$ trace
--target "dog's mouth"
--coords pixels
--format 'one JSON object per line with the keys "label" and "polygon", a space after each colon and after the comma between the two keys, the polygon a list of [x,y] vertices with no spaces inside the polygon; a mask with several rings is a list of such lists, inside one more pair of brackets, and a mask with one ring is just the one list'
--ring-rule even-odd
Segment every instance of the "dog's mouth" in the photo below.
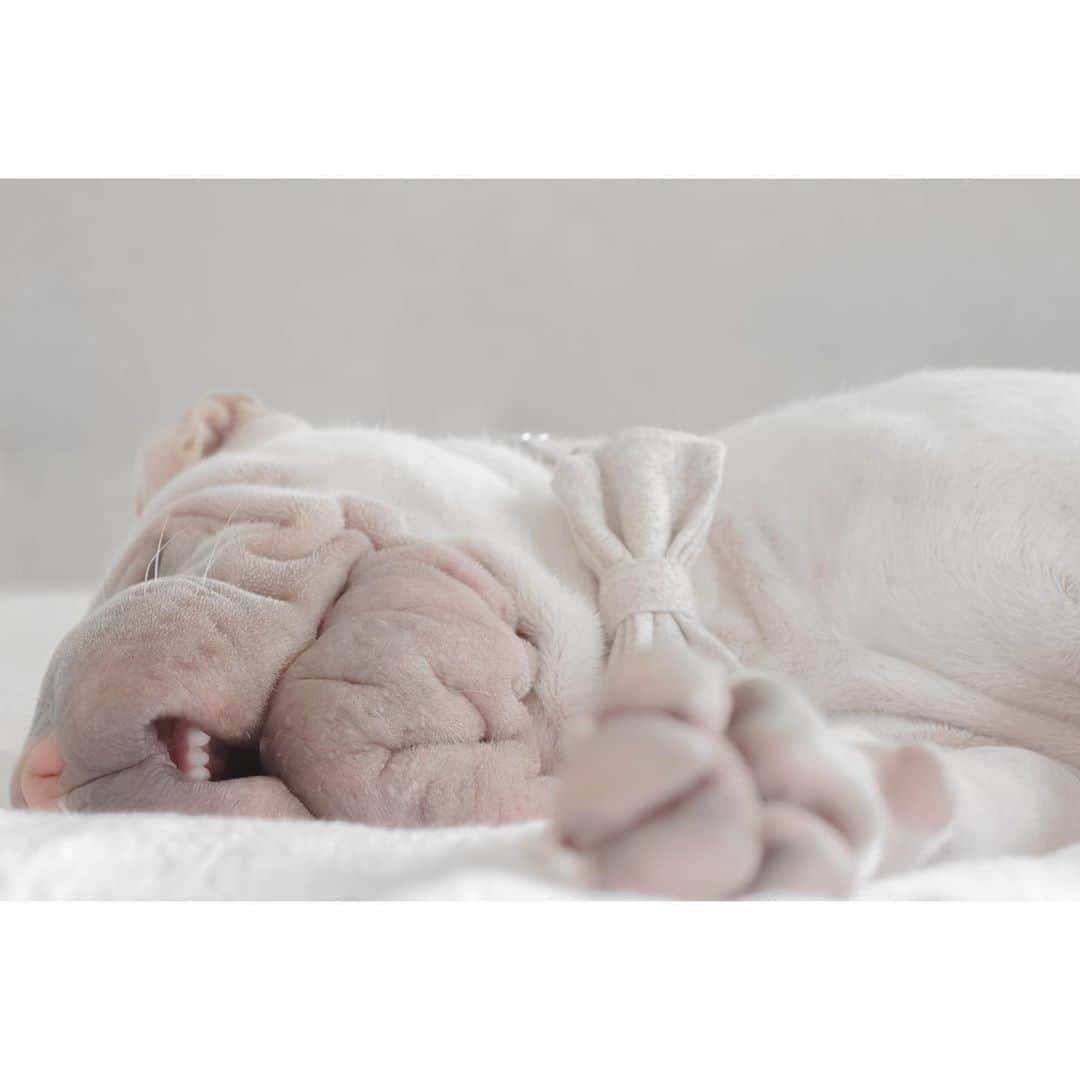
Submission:
{"label": "dog's mouth", "polygon": [[164,718],[156,722],[157,736],[174,767],[188,779],[198,781],[219,781],[259,775],[263,773],[257,747],[252,745],[245,746],[231,745],[210,735],[207,731],[183,718]]}

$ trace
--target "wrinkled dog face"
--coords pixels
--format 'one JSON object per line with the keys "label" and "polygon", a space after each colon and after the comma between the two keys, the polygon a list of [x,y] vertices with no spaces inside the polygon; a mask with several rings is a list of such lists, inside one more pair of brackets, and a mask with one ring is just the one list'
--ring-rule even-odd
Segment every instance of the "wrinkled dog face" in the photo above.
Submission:
{"label": "wrinkled dog face", "polygon": [[402,825],[505,821],[545,813],[552,784],[528,704],[536,675],[537,650],[520,634],[511,596],[480,563],[452,547],[409,540],[392,509],[344,495],[304,491],[259,441],[300,424],[236,395],[219,395],[202,401],[176,430],[154,441],[144,455],[137,491],[142,525],[89,616],[63,640],[51,663],[13,793],[17,805],[90,811],[132,809],[267,816],[315,816]]}

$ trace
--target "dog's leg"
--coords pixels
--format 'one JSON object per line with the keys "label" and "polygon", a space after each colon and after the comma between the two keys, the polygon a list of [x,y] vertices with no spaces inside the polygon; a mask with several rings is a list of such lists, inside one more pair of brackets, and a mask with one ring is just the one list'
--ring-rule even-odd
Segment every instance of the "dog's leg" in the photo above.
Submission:
{"label": "dog's leg", "polygon": [[[846,895],[879,865],[890,840],[889,806],[878,781],[886,766],[832,732],[821,716],[798,692],[770,677],[747,675],[729,684],[722,670],[689,654],[653,652],[628,657],[608,673],[597,710],[597,731],[567,757],[556,809],[555,828],[564,845],[577,852],[588,879],[598,886],[693,898],[713,898],[781,893]],[[939,766],[932,756],[916,750],[897,763],[910,778],[920,771],[939,781]],[[941,831],[944,808],[937,804],[923,831]]]}
{"label": "dog's leg", "polygon": [[1080,778],[1074,770],[1043,755],[1017,747],[985,746],[962,749],[936,749],[932,750],[944,766],[955,805],[953,819],[935,860],[1006,854],[1039,854],[1080,840]]}

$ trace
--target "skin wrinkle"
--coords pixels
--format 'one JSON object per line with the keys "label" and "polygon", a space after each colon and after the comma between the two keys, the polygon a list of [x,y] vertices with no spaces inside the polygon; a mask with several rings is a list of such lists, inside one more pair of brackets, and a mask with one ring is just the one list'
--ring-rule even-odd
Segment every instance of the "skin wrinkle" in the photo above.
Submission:
{"label": "skin wrinkle", "polygon": [[474,740],[480,743],[486,743],[491,741],[491,731],[488,716],[476,701],[467,692],[458,687],[451,686],[444,677],[437,672],[429,656],[423,656],[423,661],[433,676],[437,680],[448,690],[456,693],[464,700],[469,702],[480,724],[480,735]]}
{"label": "skin wrinkle", "polygon": [[[922,675],[929,674],[942,682],[961,691],[963,696],[979,703],[988,703],[997,709],[1014,713],[1023,712],[1035,721],[1048,719],[1063,726],[1067,725],[1070,718],[1030,712],[1022,705],[1013,702],[1004,697],[968,685],[925,662],[917,665],[905,657],[878,649],[867,649],[869,653],[886,661],[910,668],[917,668]],[[1036,750],[1040,748],[1036,740],[1027,743],[1021,738],[1002,733],[994,735],[997,740],[1003,743]],[[897,709],[886,706],[875,709],[860,709],[857,704],[849,711],[865,713],[870,712],[895,713]],[[917,709],[904,708],[904,716],[917,716]]]}
{"label": "skin wrinkle", "polygon": [[[437,625],[441,625],[446,613],[444,609],[435,609],[438,615],[419,606],[406,606],[397,609],[386,607],[364,609],[363,616],[374,616],[391,614],[396,615],[414,616],[428,620]],[[490,625],[459,611],[454,611],[454,618],[470,622],[483,631],[488,632],[492,629]],[[330,617],[331,611],[328,611],[326,617]]]}
{"label": "skin wrinkle", "polygon": [[[590,836],[588,846],[617,842],[619,838],[635,831],[651,818],[660,817],[692,799],[710,787],[715,779],[707,767],[701,776],[684,787],[652,801],[643,801],[638,809],[613,823],[608,830],[600,834]],[[573,836],[566,837],[570,847],[577,847]]]}
{"label": "skin wrinkle", "polygon": [[100,781],[112,778],[144,765],[151,761],[155,754],[149,754],[144,758],[132,764],[101,774],[73,786],[66,791],[65,797],[69,797],[84,790]]}
{"label": "skin wrinkle", "polygon": [[[447,610],[438,608],[427,610],[427,605],[406,605],[399,608],[388,608],[388,607],[364,609],[365,614],[369,613],[373,615],[391,613],[397,615],[409,615],[427,619],[437,624],[442,624]],[[492,627],[478,618],[470,616],[466,613],[455,610],[454,617],[459,620],[470,622],[482,630],[489,631]]]}
{"label": "skin wrinkle", "polygon": [[[493,738],[487,728],[486,720],[481,709],[473,705],[484,729],[483,733],[479,738],[447,739],[436,736],[435,741],[427,741],[396,747],[390,747],[385,744],[374,741],[365,744],[369,746],[377,746],[387,752],[387,758],[380,770],[377,779],[381,779],[386,770],[397,756],[405,752],[429,750],[440,744],[468,745],[475,742],[485,745],[494,745],[518,742],[528,748],[528,738],[525,732]],[[350,685],[386,690],[386,685],[370,681],[361,681],[345,677],[311,676],[295,676],[297,682],[343,682]],[[483,764],[482,759],[477,758],[474,774],[474,780]]]}
{"label": "skin wrinkle", "polygon": [[202,582],[205,583],[206,581],[225,534],[241,507],[238,503],[236,508],[232,511],[217,535],[208,557],[206,566],[201,577]]}
{"label": "skin wrinkle", "polygon": [[87,789],[103,780],[107,780],[151,764],[156,760],[165,768],[175,768],[172,764],[163,745],[159,742],[158,748],[149,752],[145,757],[133,763],[99,775],[75,785],[66,791],[65,797],[69,797]]}
{"label": "skin wrinkle", "polygon": [[[257,722],[251,729],[249,735],[241,739],[230,739],[220,734],[215,736],[226,745],[231,745],[241,748],[254,744],[258,742],[265,724],[266,716],[273,698],[274,692],[282,675],[292,663],[295,657],[299,655],[311,644],[306,642],[296,653],[294,657],[290,657],[280,669],[266,698],[264,706]],[[215,627],[223,638],[227,639],[228,633],[220,621]],[[229,601],[238,603],[237,597],[231,596],[227,591],[221,594]],[[188,692],[194,701],[198,699],[189,688]],[[229,641],[235,647],[239,642]]]}
{"label": "skin wrinkle", "polygon": [[735,523],[721,513],[715,521],[706,541],[707,546],[717,554],[719,560],[740,568],[740,572],[733,575],[733,583],[741,602],[737,609],[744,613],[751,625],[755,642],[768,641],[768,633],[763,621],[757,600],[763,591],[757,584],[751,562],[746,556],[746,544],[737,532]]}
{"label": "skin wrinkle", "polygon": [[[389,689],[386,684],[382,684],[372,681],[363,681],[336,676],[295,676],[294,681],[299,682],[326,682],[385,691]],[[399,747],[392,747],[377,740],[371,740],[364,745],[385,748],[391,755],[406,750],[418,749],[433,746],[432,742],[428,741],[404,745]],[[461,740],[447,739],[441,741],[448,745],[466,745],[474,741],[486,741],[482,740],[467,739]]]}
{"label": "skin wrinkle", "polygon": [[[820,778],[814,775],[814,750],[822,757],[828,757],[831,747],[818,740],[818,746],[799,745],[789,740],[780,752],[787,755],[787,783],[782,793],[769,792],[772,801],[810,808],[821,821],[836,831],[849,847],[858,850],[869,844],[869,838],[861,835],[859,829],[861,823],[869,820],[870,810],[865,809],[855,801],[860,789],[854,787],[848,792],[820,788]],[[783,770],[785,763],[782,757],[774,757],[770,765],[773,770]],[[849,795],[849,805],[837,796]],[[759,783],[759,793],[766,795]]]}
{"label": "skin wrinkle", "polygon": [[349,571],[345,576],[341,586],[335,595],[333,599],[322,616],[315,634],[315,639],[320,638],[327,629],[326,622],[350,587],[350,581],[353,568],[351,566]]}
{"label": "skin wrinkle", "polygon": [[[123,571],[116,570],[110,575],[102,594],[116,595],[121,589],[110,590],[109,585],[126,580],[131,576],[133,569],[140,562],[140,552],[145,546],[145,541],[141,538],[131,545],[133,549],[126,562],[122,563]],[[163,535],[171,518],[178,523],[182,521],[191,521],[216,523],[221,525],[223,518],[211,514],[188,511],[177,513],[174,507],[170,507],[164,515],[159,541]],[[188,524],[170,534],[169,542],[186,531],[198,533],[200,530],[193,524]],[[157,548],[155,556],[151,556],[148,565],[153,563],[157,557],[163,552],[165,548]],[[209,530],[203,533],[204,539],[213,535]],[[155,581],[159,575],[155,569]]]}
{"label": "skin wrinkle", "polygon": [[[159,542],[170,520],[204,523],[218,526],[217,532],[205,531],[205,537],[215,536],[215,550],[232,521],[242,508],[242,503],[236,506],[228,515],[215,513],[210,509],[200,510],[184,506],[184,500],[181,500],[179,511],[175,504],[167,509],[164,515]],[[258,514],[239,523],[242,525],[284,525],[295,524],[286,517]],[[224,484],[188,494],[187,500],[204,499],[209,491],[220,493],[236,485]],[[345,508],[338,502],[341,528],[351,531],[360,531],[347,525]],[[131,564],[138,561],[137,551],[128,561],[123,575],[113,574],[112,578],[126,579],[130,571]],[[295,560],[296,556],[277,558],[267,552],[259,552],[268,561],[290,562]],[[186,530],[195,532],[199,531],[193,523],[173,533],[168,542]],[[270,488],[273,493],[280,493],[281,488]],[[148,561],[153,564],[155,555]],[[159,547],[158,556],[164,549]]]}
{"label": "skin wrinkle", "polygon": [[[496,737],[491,735],[481,708],[471,701],[467,695],[470,691],[463,691],[442,682],[445,688],[460,695],[464,700],[468,700],[478,715],[484,728],[483,734],[478,739],[454,739],[436,740],[449,744],[458,744],[463,745],[473,742],[493,745],[518,742],[525,746],[529,746],[527,733],[521,732]],[[312,682],[350,685],[356,687],[386,691],[391,688],[385,683],[381,683],[371,679],[360,679],[344,676],[296,675],[291,678],[296,682]],[[401,750],[416,749],[433,744],[429,742],[412,744],[390,749],[391,754]],[[425,660],[430,669],[430,661]],[[372,743],[381,746],[386,744]]]}

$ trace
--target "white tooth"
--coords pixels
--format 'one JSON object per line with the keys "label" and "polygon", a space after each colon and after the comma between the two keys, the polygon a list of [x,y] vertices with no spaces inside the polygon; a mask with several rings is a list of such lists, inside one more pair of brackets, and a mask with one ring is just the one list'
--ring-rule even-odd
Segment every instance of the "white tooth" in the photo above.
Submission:
{"label": "white tooth", "polygon": [[187,761],[189,768],[193,766],[204,766],[208,765],[209,759],[209,755],[206,750],[189,748],[187,756]]}
{"label": "white tooth", "polygon": [[198,766],[194,767],[189,767],[186,771],[186,776],[191,779],[204,781],[209,780],[210,776],[209,770],[203,766]]}
{"label": "white tooth", "polygon": [[206,745],[210,742],[211,736],[206,732],[196,727],[190,727],[187,733],[187,739],[189,746],[197,747]]}

